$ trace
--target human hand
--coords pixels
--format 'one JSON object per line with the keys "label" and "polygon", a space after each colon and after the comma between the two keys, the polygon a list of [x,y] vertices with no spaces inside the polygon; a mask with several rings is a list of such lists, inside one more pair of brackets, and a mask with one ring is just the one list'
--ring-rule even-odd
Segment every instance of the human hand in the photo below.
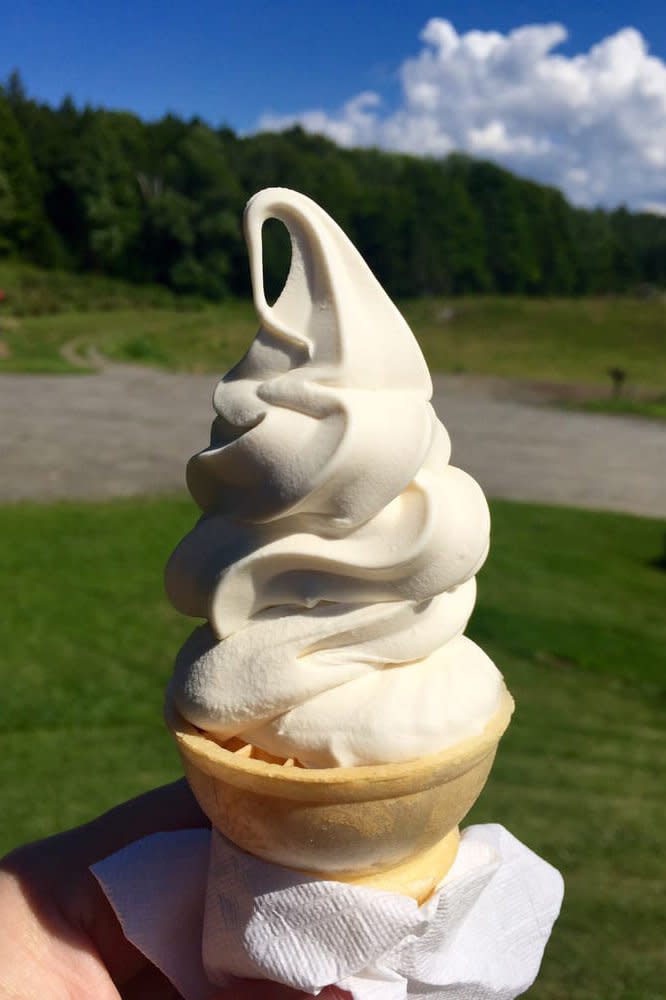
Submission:
{"label": "human hand", "polygon": [[[208,825],[184,780],[150,792],[121,805],[84,826],[16,850],[0,862],[0,1000],[177,1000],[181,994],[124,936],[113,909],[90,870],[91,865],[136,840],[156,832],[202,827]],[[220,992],[212,987],[209,1000],[293,1000],[302,995],[276,983],[237,980],[237,984]]]}

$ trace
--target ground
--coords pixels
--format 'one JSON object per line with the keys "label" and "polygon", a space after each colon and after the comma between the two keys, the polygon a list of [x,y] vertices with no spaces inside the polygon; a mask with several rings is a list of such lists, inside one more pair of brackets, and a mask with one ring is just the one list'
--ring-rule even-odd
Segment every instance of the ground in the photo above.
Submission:
{"label": "ground", "polygon": [[[205,445],[213,411],[210,400],[217,376],[167,372],[141,366],[108,365],[95,375],[0,375],[0,451],[4,458],[0,500],[116,497],[183,489],[185,459]],[[494,377],[438,374],[434,378],[434,405],[453,439],[453,461],[475,477],[489,496],[626,512],[655,517],[666,516],[666,431],[660,422],[627,417],[591,414],[551,408],[548,387]]]}

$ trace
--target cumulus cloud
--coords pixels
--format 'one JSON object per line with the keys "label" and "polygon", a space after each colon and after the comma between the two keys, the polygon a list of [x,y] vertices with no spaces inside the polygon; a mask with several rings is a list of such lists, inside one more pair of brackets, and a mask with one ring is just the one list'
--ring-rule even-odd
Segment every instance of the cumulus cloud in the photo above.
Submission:
{"label": "cumulus cloud", "polygon": [[420,155],[443,156],[455,149],[495,161],[523,175],[561,188],[575,204],[612,206],[623,202],[636,209],[653,210],[666,204],[666,63],[651,55],[640,32],[628,26],[579,55],[565,56],[556,50],[567,37],[566,27],[557,23],[521,26],[507,34],[475,30],[459,35],[449,21],[433,17],[421,33],[422,48],[414,58],[406,59],[400,68],[401,100],[396,110],[384,111],[381,95],[367,91],[348,100],[336,113],[309,109],[286,116],[264,115],[257,126],[263,130],[281,130],[299,123],[305,130],[324,134],[343,146],[372,146]]}

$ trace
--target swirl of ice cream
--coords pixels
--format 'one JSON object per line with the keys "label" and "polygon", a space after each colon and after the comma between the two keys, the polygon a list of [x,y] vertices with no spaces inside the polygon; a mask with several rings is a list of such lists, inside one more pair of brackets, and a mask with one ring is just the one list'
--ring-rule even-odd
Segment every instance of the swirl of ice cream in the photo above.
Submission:
{"label": "swirl of ice cream", "polygon": [[[166,587],[173,604],[186,614],[207,619],[190,637],[178,655],[171,690],[183,717],[222,740],[236,735],[278,756],[295,758],[310,767],[396,762],[434,752],[480,732],[498,707],[503,687],[501,675],[483,651],[462,634],[475,602],[475,576],[488,552],[489,514],[481,489],[469,475],[450,465],[450,439],[429,403],[432,387],[427,367],[410,329],[345,234],[322,209],[306,197],[286,189],[266,189],[249,201],[244,221],[259,330],[245,357],[217,384],[210,446],[189,460],[186,480],[204,515],[175,551],[167,565]],[[292,239],[292,260],[285,288],[272,307],[264,296],[262,264],[262,226],[269,217],[283,221]]]}

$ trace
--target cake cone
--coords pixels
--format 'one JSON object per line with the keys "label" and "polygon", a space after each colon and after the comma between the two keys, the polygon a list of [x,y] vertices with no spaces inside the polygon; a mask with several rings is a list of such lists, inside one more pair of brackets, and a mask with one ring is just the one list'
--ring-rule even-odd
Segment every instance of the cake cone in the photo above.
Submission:
{"label": "cake cone", "polygon": [[167,694],[166,722],[176,741],[192,791],[214,827],[243,850],[262,859],[319,878],[333,879],[403,893],[421,902],[427,898],[452,865],[458,846],[458,826],[478,797],[488,777],[500,739],[508,725],[515,703],[505,688],[498,710],[480,733],[440,752],[405,762],[366,766],[313,769],[304,768],[291,761],[280,761],[239,740],[223,746],[184,720]]}

